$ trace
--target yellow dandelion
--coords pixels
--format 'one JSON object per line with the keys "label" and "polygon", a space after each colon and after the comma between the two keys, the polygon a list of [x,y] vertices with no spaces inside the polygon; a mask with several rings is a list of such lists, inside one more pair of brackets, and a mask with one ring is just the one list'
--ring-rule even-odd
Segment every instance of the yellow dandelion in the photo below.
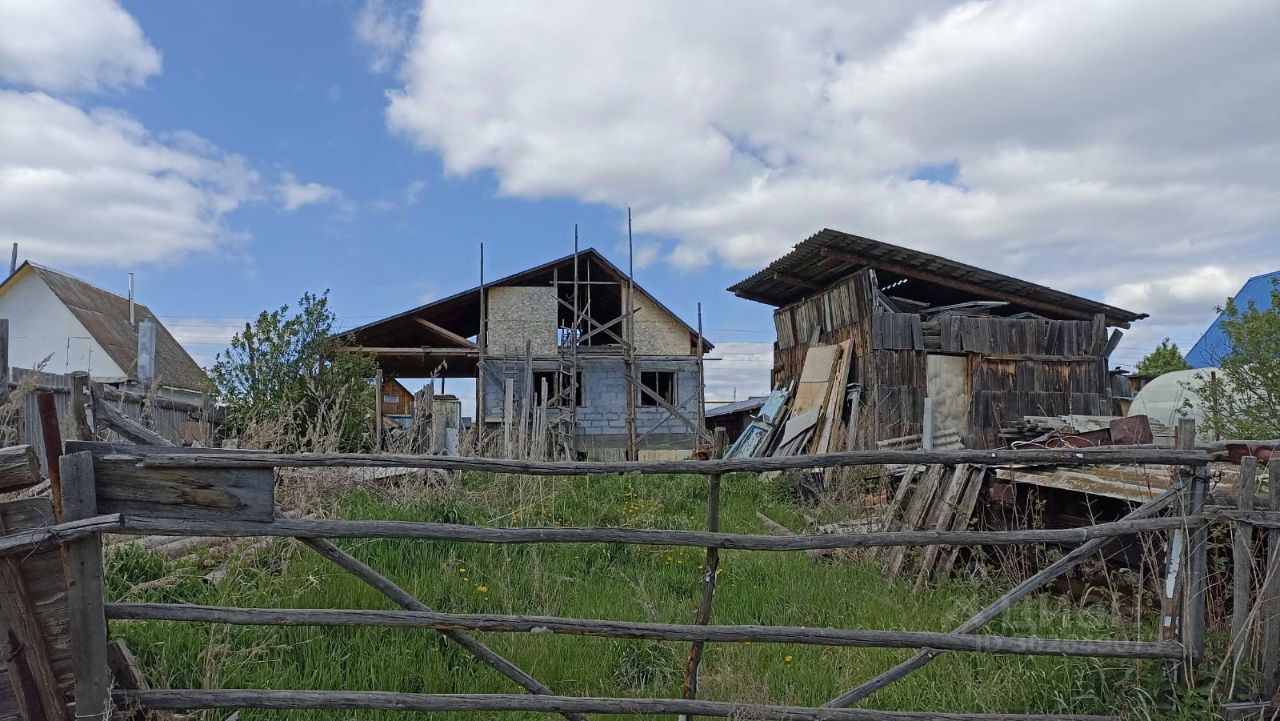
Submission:
{"label": "yellow dandelion", "polygon": [[791,655],[786,655],[784,659],[786,663],[791,663],[793,660],[793,656]]}
{"label": "yellow dandelion", "polygon": [[[479,585],[476,587],[476,591],[483,594],[488,592],[487,586],[483,585]],[[790,657],[787,658],[790,660]]]}

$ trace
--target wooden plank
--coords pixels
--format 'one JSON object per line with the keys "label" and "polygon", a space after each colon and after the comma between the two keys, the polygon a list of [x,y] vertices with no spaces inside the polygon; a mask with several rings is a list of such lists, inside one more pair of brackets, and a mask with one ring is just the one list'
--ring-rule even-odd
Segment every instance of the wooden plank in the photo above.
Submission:
{"label": "wooden plank", "polygon": [[97,490],[97,506],[101,513],[143,513],[197,519],[213,520],[226,517],[254,521],[270,521],[275,517],[273,472],[269,469],[221,469],[213,473],[209,469],[157,468],[141,468],[129,461],[99,458],[94,462]]}
{"label": "wooden plank", "polygon": [[[947,469],[943,466],[935,464],[926,469],[912,494],[911,498],[903,515],[902,526],[908,532],[918,529],[932,504],[938,485]],[[897,578],[905,562],[906,547],[895,547],[886,554],[886,573],[891,578]]]}
{"label": "wooden plank", "polygon": [[[981,466],[973,466],[971,470],[966,487],[958,504],[949,529],[939,529],[941,530],[962,531],[968,528],[979,496],[983,486],[985,477],[985,468]],[[947,548],[933,575],[934,580],[941,581],[949,575],[959,554],[959,547],[953,546]]]}
{"label": "wooden plank", "polygon": [[[955,513],[956,505],[964,488],[967,484],[970,468],[966,463],[950,468],[949,476],[943,479],[943,485],[933,506],[928,513],[924,524],[924,528],[940,531],[949,529]],[[932,576],[941,546],[925,546],[921,551],[915,586],[917,590],[924,589]]]}
{"label": "wooden plank", "polygon": [[[70,626],[75,684],[75,714],[78,719],[104,718],[110,707],[110,674],[107,661],[107,629],[104,611],[104,583],[101,539],[95,535],[69,542],[65,547],[68,601],[71,609]],[[81,452],[62,456],[59,464],[63,487],[63,516],[68,522],[91,517],[97,514],[97,501],[94,486],[94,465],[91,453]]]}
{"label": "wooden plank", "polygon": [[0,652],[3,665],[0,669],[0,719],[14,719],[18,721],[47,721],[40,695],[40,689],[31,668],[30,661],[23,645],[4,616],[0,613]]}
{"label": "wooden plank", "polygon": [[368,709],[428,712],[457,712],[461,711],[562,713],[567,711],[586,713],[639,715],[662,715],[685,714],[760,721],[1119,721],[1119,717],[1072,715],[1038,715],[940,714],[936,712],[896,712],[862,709],[841,709],[775,706],[700,700],[656,698],[608,698],[483,694],[430,694],[328,691],[275,691],[226,689],[216,690],[175,689],[143,691],[121,691],[116,696],[122,704],[138,704],[145,707],[171,709],[240,708],[287,709]]}
{"label": "wooden plank", "polygon": [[0,493],[5,493],[32,487],[42,482],[39,463],[36,453],[33,447],[29,445],[19,445],[0,449]]}
{"label": "wooden plank", "polygon": [[[67,719],[66,708],[62,701],[58,677],[53,667],[44,631],[37,618],[35,606],[36,599],[28,590],[19,556],[0,557],[0,622],[11,646],[22,656],[21,665],[29,677],[29,685],[35,688],[37,708],[33,708],[29,698],[25,704],[30,718]],[[0,513],[0,535],[7,535],[9,531]],[[17,680],[21,677],[11,673],[10,680]]]}
{"label": "wooden plank", "polygon": [[85,405],[89,400],[89,373],[82,371],[70,373],[71,377],[70,410],[69,416],[70,424],[70,431],[69,438],[77,440],[92,440],[92,430],[89,425]]}

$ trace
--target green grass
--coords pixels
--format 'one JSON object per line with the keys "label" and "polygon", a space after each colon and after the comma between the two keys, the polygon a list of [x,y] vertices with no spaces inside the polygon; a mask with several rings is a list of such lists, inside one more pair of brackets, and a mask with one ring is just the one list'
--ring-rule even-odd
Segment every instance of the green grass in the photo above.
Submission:
{"label": "green grass", "polygon": [[[342,542],[342,546],[439,611],[550,615],[690,623],[700,591],[702,550],[600,544],[518,546],[381,540]],[[151,622],[114,622],[111,632],[127,640],[157,687],[383,690],[431,693],[512,693],[514,685],[434,632],[416,629],[247,627]],[[805,554],[725,551],[714,610],[713,622],[934,631],[951,630],[1003,590],[958,580],[915,593],[908,582],[888,582],[874,561],[817,563]],[[705,479],[680,477],[547,479],[540,480],[469,477],[454,488],[395,503],[366,492],[345,498],[337,512],[345,518],[439,521],[494,525],[598,525],[697,529],[704,523]],[[1023,713],[1122,713],[1137,718],[1160,715],[1147,697],[1161,671],[1155,662],[948,653],[923,670],[876,694],[863,705],[883,709]],[[214,587],[201,579],[200,558],[169,562],[127,546],[110,556],[108,594],[115,600],[203,603],[253,607],[394,608],[387,600],[303,547],[281,539],[240,560],[226,580]],[[702,669],[702,698],[816,706],[910,655],[910,651],[743,643],[709,645]],[[563,695],[678,696],[687,644],[521,634],[478,634],[482,640]],[[1124,625],[1103,609],[1075,606],[1056,597],[1029,598],[986,629],[992,633],[1104,639],[1150,637],[1150,630]],[[781,501],[774,485],[750,476],[734,476],[724,483],[722,527],[728,531],[762,533],[756,510],[798,527],[798,510]],[[395,714],[245,711],[241,718],[381,718]],[[148,583],[176,575],[174,582]]]}

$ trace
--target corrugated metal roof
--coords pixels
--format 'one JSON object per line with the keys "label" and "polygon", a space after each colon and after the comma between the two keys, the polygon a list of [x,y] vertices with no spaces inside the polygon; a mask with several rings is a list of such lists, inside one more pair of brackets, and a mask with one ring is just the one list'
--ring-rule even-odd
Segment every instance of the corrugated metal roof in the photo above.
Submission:
{"label": "corrugated metal roof", "polygon": [[[865,267],[870,267],[907,277],[914,274],[944,278],[973,288],[973,294],[981,296],[981,291],[991,291],[1002,296],[1016,296],[1062,309],[1068,315],[1104,314],[1111,324],[1124,324],[1147,316],[1015,278],[934,255],[831,229],[824,229],[795,246],[792,251],[748,278],[730,287],[730,291],[743,298],[779,307],[795,302]],[[789,282],[788,277],[801,282]]]}
{"label": "corrugated metal roof", "polygon": [[[1222,329],[1222,323],[1226,317],[1226,313],[1220,313],[1218,317],[1206,330],[1185,356],[1186,362],[1193,368],[1206,368],[1218,365],[1223,357],[1230,353],[1232,346]],[[1249,303],[1253,303],[1259,310],[1265,310],[1271,307],[1273,282],[1280,279],[1280,270],[1251,277],[1234,297],[1235,304],[1242,311],[1246,309]]]}
{"label": "corrugated metal roof", "polygon": [[723,404],[706,409],[703,417],[710,418],[733,414],[748,411],[755,411],[762,407],[768,396],[760,396]]}
{"label": "corrugated metal roof", "polygon": [[[26,261],[23,265],[35,271],[57,297],[61,300],[117,365],[132,377],[136,377],[137,351],[137,331],[129,321],[129,303],[127,299],[57,270]],[[156,318],[156,379],[161,385],[207,392],[210,383],[206,374],[165,327]],[[154,315],[147,306],[135,302],[135,315],[138,320]],[[21,267],[11,278],[16,277],[23,271]]]}

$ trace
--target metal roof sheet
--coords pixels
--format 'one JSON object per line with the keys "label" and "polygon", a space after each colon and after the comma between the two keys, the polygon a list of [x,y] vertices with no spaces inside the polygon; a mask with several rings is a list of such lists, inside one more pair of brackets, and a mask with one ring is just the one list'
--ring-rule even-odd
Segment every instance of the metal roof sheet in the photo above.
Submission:
{"label": "metal roof sheet", "polygon": [[[774,261],[762,270],[732,286],[728,290],[743,298],[779,307],[795,302],[865,267],[884,269],[909,277],[912,273],[942,277],[973,287],[1026,298],[1044,304],[1050,304],[1078,314],[1104,314],[1111,324],[1124,324],[1147,316],[1026,281],[931,254],[827,228],[822,230],[796,245],[791,252]],[[787,277],[800,280],[803,284],[788,281]]]}

